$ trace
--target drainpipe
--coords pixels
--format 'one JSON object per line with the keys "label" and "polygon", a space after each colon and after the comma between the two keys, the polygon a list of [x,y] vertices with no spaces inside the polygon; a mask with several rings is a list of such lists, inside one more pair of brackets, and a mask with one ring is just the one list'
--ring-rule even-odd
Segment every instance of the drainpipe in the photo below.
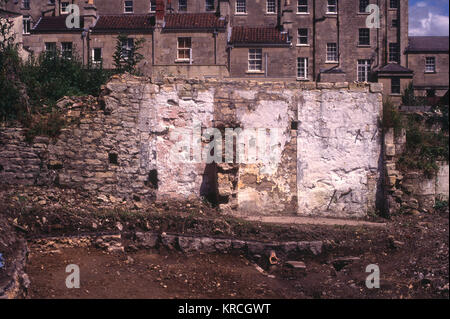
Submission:
{"label": "drainpipe", "polygon": [[313,10],[312,14],[313,18],[313,81],[316,81],[316,8],[315,4],[316,4],[315,0],[312,0],[313,6]]}
{"label": "drainpipe", "polygon": [[265,52],[265,74],[264,74],[266,78],[268,75],[268,54],[269,53]]}
{"label": "drainpipe", "polygon": [[281,21],[281,0],[277,0],[277,29],[282,30],[283,27]]}
{"label": "drainpipe", "polygon": [[385,48],[384,61],[383,65],[387,64],[388,58],[388,4],[386,0],[385,5],[385,42]]}
{"label": "drainpipe", "polygon": [[152,31],[152,64],[154,67],[155,63],[155,56],[154,52],[155,50],[154,37],[155,33],[156,32]]}
{"label": "drainpipe", "polygon": [[84,30],[83,30],[81,35],[82,39],[82,48],[83,56],[82,60],[84,66],[85,64],[85,43],[87,35],[87,32]]}
{"label": "drainpipe", "polygon": [[90,42],[91,41],[90,37],[91,33],[92,32],[90,28],[89,28],[87,32],[86,43],[87,41],[87,64],[89,69],[90,69],[91,61],[92,61],[91,57]]}
{"label": "drainpipe", "polygon": [[[379,63],[380,57],[380,53],[379,36],[379,32],[380,28],[377,28],[376,37],[377,37],[376,44],[377,60],[376,65],[371,69],[378,67],[380,62]],[[377,6],[379,9],[379,0],[377,0]],[[382,26],[380,25],[379,25],[380,27]]]}
{"label": "drainpipe", "polygon": [[397,33],[399,57],[399,62],[398,60],[399,65],[401,65],[402,57],[402,39],[401,34],[402,36],[401,27],[401,11],[402,7],[401,2],[403,1],[398,1],[397,15],[396,16],[398,26],[397,27]]}
{"label": "drainpipe", "polygon": [[336,67],[334,68],[338,68],[340,67],[341,57],[340,40],[340,18],[339,5],[339,1],[336,1],[337,20],[337,40],[338,58],[338,62]]}
{"label": "drainpipe", "polygon": [[217,41],[218,31],[216,30],[215,29],[213,33],[214,41],[214,63],[216,66],[217,62]]}

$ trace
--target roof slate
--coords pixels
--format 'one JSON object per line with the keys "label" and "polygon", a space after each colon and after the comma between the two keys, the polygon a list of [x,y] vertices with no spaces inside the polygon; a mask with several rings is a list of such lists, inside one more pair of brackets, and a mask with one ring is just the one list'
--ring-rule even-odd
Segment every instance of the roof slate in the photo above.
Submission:
{"label": "roof slate", "polygon": [[288,35],[279,31],[279,30],[273,27],[250,27],[236,26],[238,27],[233,27],[231,39],[230,43],[237,44],[269,44],[288,45]]}
{"label": "roof slate", "polygon": [[180,14],[165,14],[165,24],[164,29],[224,29],[226,26],[226,20],[217,16],[216,14],[212,13],[184,13]]}
{"label": "roof slate", "polygon": [[408,52],[449,52],[449,36],[412,36],[408,38],[409,44],[406,50]]}
{"label": "roof slate", "polygon": [[412,73],[413,71],[400,65],[396,63],[389,63],[382,67],[377,71],[380,73]]}
{"label": "roof slate", "polygon": [[[66,20],[67,16],[42,16],[32,30],[34,32],[63,32],[80,31],[81,28],[67,28],[66,24]],[[83,21],[83,19],[80,20]]]}
{"label": "roof slate", "polygon": [[93,29],[94,32],[99,31],[104,31],[127,30],[144,30],[149,31],[153,30],[154,24],[154,15],[147,15],[149,14],[141,15],[135,14],[131,15],[127,14],[121,15],[104,15],[99,17]]}

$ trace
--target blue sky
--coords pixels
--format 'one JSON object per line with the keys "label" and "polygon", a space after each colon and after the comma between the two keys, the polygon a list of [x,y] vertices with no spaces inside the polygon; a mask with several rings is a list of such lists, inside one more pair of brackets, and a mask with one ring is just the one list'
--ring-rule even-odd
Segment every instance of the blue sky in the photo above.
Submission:
{"label": "blue sky", "polygon": [[409,0],[409,35],[421,36],[422,35],[449,35],[449,0]]}

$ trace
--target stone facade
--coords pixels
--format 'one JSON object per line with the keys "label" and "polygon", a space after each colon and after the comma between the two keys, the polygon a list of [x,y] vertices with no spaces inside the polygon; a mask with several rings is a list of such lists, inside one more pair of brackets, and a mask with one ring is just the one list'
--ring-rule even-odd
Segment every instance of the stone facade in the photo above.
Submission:
{"label": "stone facade", "polygon": [[[113,78],[107,85],[99,104],[89,99],[81,103],[63,99],[58,105],[64,110],[68,123],[56,140],[37,136],[31,145],[24,140],[23,129],[5,127],[1,129],[0,178],[3,184],[47,185],[52,184],[78,189],[95,195],[108,194],[120,199],[125,198],[145,201],[164,200],[194,200],[205,197],[218,203],[222,209],[253,215],[303,215],[345,217],[361,217],[376,208],[376,198],[381,186],[379,171],[381,144],[378,124],[381,111],[381,87],[375,86],[323,83],[278,82],[195,80],[186,81],[169,78],[162,82],[126,76]],[[220,139],[208,131],[215,126],[222,133],[227,129],[241,128],[245,132],[261,128],[264,135],[244,135],[245,139],[228,140],[234,146],[231,159],[219,146]],[[239,148],[244,160],[236,161],[237,148],[255,143],[258,156],[254,161],[249,147]],[[268,134],[268,128],[274,131],[275,143],[260,143]],[[215,162],[207,163],[208,145],[213,145]],[[203,154],[195,153],[194,145],[201,145]],[[260,154],[269,155],[270,161],[262,162]]]}
{"label": "stone facade", "polygon": [[[413,80],[415,93],[419,96],[426,96],[430,97],[437,96],[443,96],[449,90],[449,54],[448,51],[445,53],[439,52],[407,53],[407,57],[408,63],[414,71],[414,75]],[[436,62],[436,67],[435,71],[427,72],[425,65],[427,57],[434,57]],[[448,37],[446,39],[448,42]]]}
{"label": "stone facade", "polygon": [[[137,30],[113,30],[106,36],[95,36],[95,25],[99,17],[109,15],[125,15],[130,17],[146,14],[155,17],[159,9],[162,14],[159,26],[164,26],[164,14],[173,14],[216,13],[227,22],[227,30],[204,29],[201,33],[186,26],[176,32],[158,31],[158,21],[155,22],[155,30],[151,32],[152,40],[147,42],[144,54],[146,62],[144,73],[153,76],[166,70],[166,73],[199,77],[208,77],[283,78],[294,79],[298,78],[298,58],[307,58],[305,78],[309,80],[328,82],[377,81],[376,74],[380,68],[391,62],[405,65],[406,60],[404,52],[408,44],[408,0],[391,1],[387,0],[379,1],[341,0],[337,2],[336,13],[330,12],[326,1],[307,1],[306,10],[299,9],[299,2],[294,0],[283,1],[274,0],[274,11],[268,10],[269,0],[245,1],[245,12],[238,12],[236,0],[213,0],[214,7],[207,11],[206,1],[187,1],[187,7],[182,11],[178,1],[163,1],[133,0],[133,8],[129,13],[125,9],[124,0],[99,0],[55,1],[53,5],[46,0],[32,1],[30,9],[23,9],[19,3],[9,2],[8,8],[31,17],[33,25],[37,25],[41,16],[57,16],[61,14],[60,4],[69,3],[79,4],[85,23],[84,27],[93,27],[94,32],[84,38],[80,37],[82,30],[72,36],[75,42],[84,41],[84,46],[78,46],[79,54],[86,63],[91,57],[93,45],[98,42],[103,49],[104,67],[111,67],[110,59],[114,51],[111,45],[118,33],[125,33],[134,38]],[[24,44],[37,53],[42,51],[47,37],[59,37],[57,30],[53,32],[47,30],[43,33],[36,29],[29,35],[24,36]],[[176,60],[177,40],[181,36],[192,37],[192,49],[193,61],[187,65]],[[232,30],[238,26],[260,28],[255,37],[248,38],[238,44],[231,41]],[[367,28],[366,22],[370,14],[361,9],[367,4],[378,5],[380,16],[380,28]],[[256,73],[249,70],[249,49],[261,49],[261,67]],[[287,41],[281,46],[268,39],[264,28],[270,28],[281,34],[287,35]],[[337,45],[337,61],[328,61],[327,47],[329,43]],[[363,60],[369,61],[370,67],[363,76],[358,76],[358,63]],[[369,32],[367,43],[359,43],[360,28]],[[298,39],[300,29],[305,29],[307,33],[306,42],[301,44]],[[340,75],[332,76],[325,72],[335,69],[341,70]],[[397,57],[389,48],[398,43]],[[398,4],[391,8],[391,3]]]}

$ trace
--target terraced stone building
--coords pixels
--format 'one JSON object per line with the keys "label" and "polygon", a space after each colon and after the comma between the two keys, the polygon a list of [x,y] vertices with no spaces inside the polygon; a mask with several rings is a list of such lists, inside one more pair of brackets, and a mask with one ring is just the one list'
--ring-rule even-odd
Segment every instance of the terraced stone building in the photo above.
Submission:
{"label": "terraced stone building", "polygon": [[[145,43],[142,52],[145,58],[141,66],[144,73],[151,75],[177,75],[209,77],[264,78],[332,82],[357,81],[361,82],[374,81],[384,82],[384,93],[398,100],[400,94],[412,79],[416,67],[411,63],[407,66],[408,30],[408,0],[8,0],[7,9],[23,14],[23,46],[36,54],[46,50],[59,50],[68,55],[76,53],[86,63],[100,64],[111,69],[117,34],[126,34],[129,39],[123,43],[124,51],[129,50],[137,38],[145,38]],[[81,23],[77,28],[67,28],[66,19],[69,13],[71,3],[80,7]]]}

